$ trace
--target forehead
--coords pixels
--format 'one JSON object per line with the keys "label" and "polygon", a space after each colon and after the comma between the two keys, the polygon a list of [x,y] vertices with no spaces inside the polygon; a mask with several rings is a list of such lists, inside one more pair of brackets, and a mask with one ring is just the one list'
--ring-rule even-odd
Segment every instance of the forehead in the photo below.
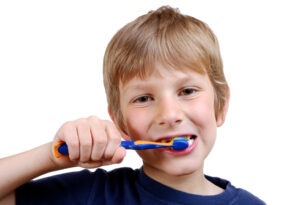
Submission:
{"label": "forehead", "polygon": [[170,85],[168,84],[177,85],[182,85],[188,83],[200,83],[205,84],[210,83],[210,81],[207,74],[205,73],[201,73],[193,71],[195,70],[189,69],[185,69],[179,70],[181,69],[168,68],[161,64],[157,64],[156,69],[146,75],[142,77],[137,75],[131,78],[130,80],[126,81],[126,83],[120,82],[119,87],[120,91],[125,92],[123,91],[134,90],[141,90],[155,86],[160,87],[164,87]]}
{"label": "forehead", "polygon": [[155,78],[161,77],[161,78],[165,77],[169,75],[174,75],[180,73],[188,73],[192,72],[197,73],[204,75],[207,73],[205,68],[203,66],[195,65],[191,65],[191,63],[187,64],[173,62],[159,61],[155,62],[152,62],[147,65],[144,65],[139,68],[131,69],[124,69],[125,72],[122,72],[118,75],[120,76],[118,84],[123,86],[133,79],[137,79],[144,80],[148,79],[151,77],[157,77]]}

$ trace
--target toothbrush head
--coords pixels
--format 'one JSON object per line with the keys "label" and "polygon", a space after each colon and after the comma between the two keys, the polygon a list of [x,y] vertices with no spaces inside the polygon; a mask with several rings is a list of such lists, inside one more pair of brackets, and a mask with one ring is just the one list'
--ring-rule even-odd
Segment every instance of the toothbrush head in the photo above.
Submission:
{"label": "toothbrush head", "polygon": [[172,140],[173,142],[173,146],[171,147],[175,150],[182,150],[186,149],[189,145],[189,144],[186,138],[184,137],[176,137]]}

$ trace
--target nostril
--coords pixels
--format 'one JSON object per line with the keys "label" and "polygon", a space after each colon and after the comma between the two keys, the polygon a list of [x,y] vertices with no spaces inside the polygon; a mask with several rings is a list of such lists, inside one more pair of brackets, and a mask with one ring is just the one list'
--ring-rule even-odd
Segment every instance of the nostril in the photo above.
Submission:
{"label": "nostril", "polygon": [[184,118],[184,117],[183,113],[178,111],[174,112],[173,111],[169,111],[167,112],[161,112],[157,115],[155,120],[158,125],[163,126],[177,126],[177,125],[182,123]]}
{"label": "nostril", "polygon": [[159,125],[165,125],[167,123],[164,122],[160,122]]}
{"label": "nostril", "polygon": [[181,120],[176,120],[175,123],[181,123],[183,121]]}
{"label": "nostril", "polygon": [[178,119],[179,120],[164,120],[158,123],[160,126],[170,126],[171,127],[176,126],[181,123],[182,123],[182,120]]}
{"label": "nostril", "polygon": [[159,125],[162,126],[168,125],[171,126],[175,126],[181,123],[183,121],[181,120],[175,120],[173,121],[163,121],[159,122]]}

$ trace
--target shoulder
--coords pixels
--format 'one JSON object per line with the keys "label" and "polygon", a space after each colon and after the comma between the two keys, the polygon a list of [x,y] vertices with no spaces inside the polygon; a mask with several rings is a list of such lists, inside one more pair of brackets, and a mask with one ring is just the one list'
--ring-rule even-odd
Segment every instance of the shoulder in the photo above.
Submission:
{"label": "shoulder", "polygon": [[236,205],[234,204],[252,205],[266,205],[266,203],[251,193],[243,189],[239,188],[237,190],[237,195],[235,203],[232,204]]}
{"label": "shoulder", "polygon": [[221,178],[208,176],[206,174],[206,178],[213,183],[218,186],[225,190],[221,195],[218,195],[223,197],[222,200],[226,199],[230,205],[241,205],[239,204],[246,205],[266,205],[266,203],[264,202],[256,196],[249,192],[241,188],[237,188],[231,184],[231,182],[227,180]]}
{"label": "shoulder", "polygon": [[130,186],[133,186],[131,181],[138,175],[138,171],[130,168],[120,168],[110,171],[99,168],[94,171],[86,170],[71,172],[31,181],[23,185],[16,190],[16,198],[17,204],[43,204],[46,202],[49,204],[56,204],[60,202],[59,204],[81,204],[87,201],[95,201],[100,203],[98,204],[103,204],[106,198],[108,200],[111,196],[120,192],[119,195],[122,194],[120,190],[124,190]]}
{"label": "shoulder", "polygon": [[44,204],[46,200],[50,204],[55,204],[60,201],[66,204],[72,204],[71,201],[75,201],[79,203],[84,200],[87,200],[92,189],[93,181],[95,177],[94,174],[87,170],[81,170],[83,171],[70,172],[52,176],[30,181],[23,185],[17,188],[16,193],[16,204]]}

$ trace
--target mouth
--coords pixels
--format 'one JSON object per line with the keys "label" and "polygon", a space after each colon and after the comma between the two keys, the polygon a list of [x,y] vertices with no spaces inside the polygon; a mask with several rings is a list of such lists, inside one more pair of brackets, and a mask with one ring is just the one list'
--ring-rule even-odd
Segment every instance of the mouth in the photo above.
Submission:
{"label": "mouth", "polygon": [[[185,138],[187,141],[189,145],[189,147],[193,144],[196,138],[196,135],[178,135],[180,136],[169,137],[158,140],[157,142],[165,143],[169,143],[177,138]],[[173,148],[169,148],[167,149],[171,149]]]}

